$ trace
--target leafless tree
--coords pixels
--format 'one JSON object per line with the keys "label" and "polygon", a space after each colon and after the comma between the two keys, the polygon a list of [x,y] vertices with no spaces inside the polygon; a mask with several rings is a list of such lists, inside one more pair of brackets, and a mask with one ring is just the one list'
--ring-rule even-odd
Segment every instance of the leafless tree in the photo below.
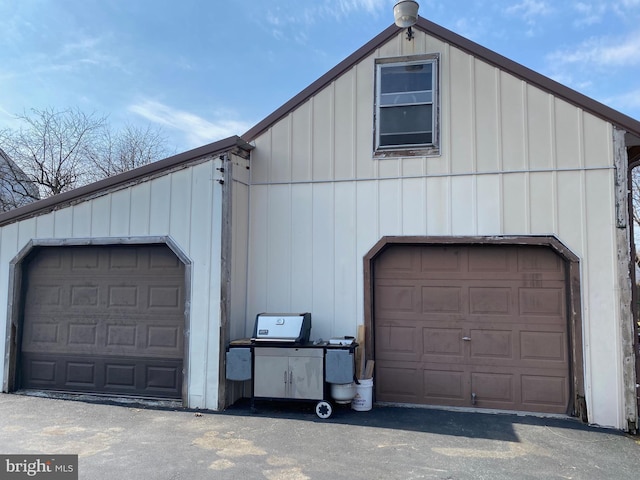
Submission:
{"label": "leafless tree", "polygon": [[143,128],[127,124],[121,130],[114,132],[107,128],[102,130],[91,152],[92,172],[94,179],[101,179],[122,173],[147,164],[170,155],[166,139],[160,130],[149,127]]}
{"label": "leafless tree", "polygon": [[30,181],[26,174],[15,164],[1,148],[0,150],[0,212],[6,211],[23,206],[31,202],[40,198],[38,189],[36,185]]}
{"label": "leafless tree", "polygon": [[20,129],[0,129],[0,147],[6,152],[3,156],[8,159],[0,170],[0,188],[3,196],[0,200],[0,210],[5,211],[20,205],[8,193],[27,201],[58,194],[97,180],[126,171],[159,159],[167,154],[166,140],[160,131],[149,127],[145,129],[127,125],[120,131],[112,130],[105,116],[87,114],[76,108],[61,110],[49,108],[41,110],[34,109],[16,117],[21,123]]}
{"label": "leafless tree", "polygon": [[52,109],[35,110],[17,116],[23,125],[17,130],[6,129],[0,132],[0,144],[11,158],[38,188],[42,197],[54,195],[74,188],[82,184],[89,165],[87,154],[92,150],[97,133],[106,126],[106,118],[84,113],[78,109],[72,109],[57,111]]}

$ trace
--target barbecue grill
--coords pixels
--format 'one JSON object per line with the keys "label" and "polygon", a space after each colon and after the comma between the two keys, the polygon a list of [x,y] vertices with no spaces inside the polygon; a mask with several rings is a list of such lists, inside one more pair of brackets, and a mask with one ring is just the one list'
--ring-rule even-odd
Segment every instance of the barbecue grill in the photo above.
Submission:
{"label": "barbecue grill", "polygon": [[[332,415],[333,408],[331,400],[332,385],[345,385],[354,382],[355,365],[354,356],[357,343],[341,344],[332,344],[326,341],[310,342],[311,322],[311,313],[261,313],[256,316],[252,337],[247,339],[239,339],[231,342],[226,353],[226,379],[233,381],[251,381],[251,405],[255,410],[255,399],[316,401],[316,414],[321,418],[327,418]],[[333,388],[336,403],[349,403],[350,399],[344,397],[344,389]]]}

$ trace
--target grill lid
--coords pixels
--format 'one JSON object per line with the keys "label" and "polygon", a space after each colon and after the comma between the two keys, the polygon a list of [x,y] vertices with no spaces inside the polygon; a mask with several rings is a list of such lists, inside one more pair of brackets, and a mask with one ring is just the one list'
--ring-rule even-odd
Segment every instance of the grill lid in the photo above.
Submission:
{"label": "grill lid", "polygon": [[251,340],[255,342],[270,342],[307,343],[309,339],[311,327],[311,313],[261,313],[257,315],[254,328],[253,336]]}

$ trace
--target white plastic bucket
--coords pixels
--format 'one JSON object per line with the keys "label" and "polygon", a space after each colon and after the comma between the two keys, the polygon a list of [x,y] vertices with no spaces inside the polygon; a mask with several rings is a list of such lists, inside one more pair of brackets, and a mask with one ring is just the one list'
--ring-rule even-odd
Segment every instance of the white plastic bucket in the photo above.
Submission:
{"label": "white plastic bucket", "polygon": [[369,379],[360,379],[359,381],[360,383],[355,385],[356,389],[356,394],[351,403],[352,409],[358,411],[368,411],[372,409],[372,398],[373,378]]}

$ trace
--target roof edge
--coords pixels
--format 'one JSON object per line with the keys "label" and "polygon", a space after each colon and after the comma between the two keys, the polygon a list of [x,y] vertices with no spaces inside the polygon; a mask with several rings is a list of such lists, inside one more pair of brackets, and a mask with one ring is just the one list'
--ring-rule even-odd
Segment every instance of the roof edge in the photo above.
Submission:
{"label": "roof edge", "polygon": [[254,148],[238,136],[232,136],[227,138],[163,159],[111,177],[58,194],[0,214],[0,227],[23,219],[54,210],[57,206],[80,200],[100,192],[114,188],[160,172],[174,168],[206,156],[225,152],[236,147],[248,151]]}
{"label": "roof edge", "polygon": [[[414,27],[429,35],[433,36],[533,85],[629,132],[640,136],[640,121],[599,102],[521,64],[420,16]],[[387,41],[403,30],[393,24],[386,29],[341,62],[246,132],[241,136],[250,142],[334,80]]]}
{"label": "roof edge", "polygon": [[428,34],[453,45],[462,50],[543,90],[618,126],[623,128],[631,133],[640,134],[640,121],[635,119],[596,100],[504,56],[424,18],[420,17],[414,28],[419,28]]}

